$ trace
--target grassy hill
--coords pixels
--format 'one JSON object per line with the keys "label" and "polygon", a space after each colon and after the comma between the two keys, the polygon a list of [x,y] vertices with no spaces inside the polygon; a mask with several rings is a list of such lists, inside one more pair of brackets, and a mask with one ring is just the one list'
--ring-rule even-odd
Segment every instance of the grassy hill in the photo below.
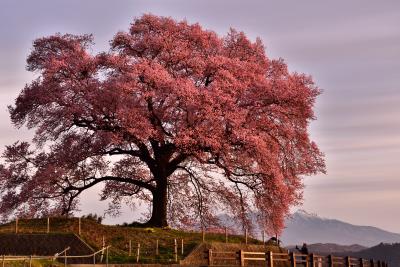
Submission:
{"label": "grassy hill", "polygon": [[[110,262],[133,262],[136,258],[137,244],[140,244],[140,262],[174,262],[174,240],[177,239],[178,256],[178,260],[184,258],[197,246],[202,242],[202,233],[196,232],[184,231],[173,229],[149,228],[141,228],[126,226],[121,226],[103,225],[94,220],[88,219],[81,219],[81,233],[80,237],[91,247],[96,250],[101,249],[104,240],[106,245],[111,245],[110,254]],[[50,233],[65,233],[69,232],[78,233],[79,225],[77,218],[50,218]],[[30,219],[28,220],[19,220],[18,225],[18,233],[44,233],[47,229],[47,219]],[[205,240],[210,243],[214,242],[225,242],[225,233],[206,233]],[[15,221],[11,223],[0,225],[0,233],[6,233],[15,232]],[[229,235],[229,242],[238,244],[245,243],[244,237],[236,235]],[[248,243],[262,245],[261,241],[249,237]],[[270,246],[266,248],[276,251],[280,249],[275,246]],[[159,246],[159,255],[156,255],[156,247],[157,239]],[[132,253],[129,257],[129,241],[132,245]],[[183,239],[183,255],[181,244]]]}

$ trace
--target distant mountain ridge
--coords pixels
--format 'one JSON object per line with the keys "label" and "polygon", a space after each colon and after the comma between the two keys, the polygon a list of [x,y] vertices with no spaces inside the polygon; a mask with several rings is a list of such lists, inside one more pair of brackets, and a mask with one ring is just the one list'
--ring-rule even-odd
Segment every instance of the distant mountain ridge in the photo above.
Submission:
{"label": "distant mountain ridge", "polygon": [[361,251],[352,253],[350,255],[354,257],[359,257],[368,259],[372,259],[379,260],[387,262],[389,266],[393,267],[396,266],[400,266],[400,244],[398,243],[390,244],[382,243],[378,245]]}
{"label": "distant mountain ridge", "polygon": [[[370,248],[366,248],[362,246],[358,245],[348,245],[326,244],[319,243],[315,244],[309,244],[307,245],[309,253],[314,253],[320,255],[332,255],[345,257],[346,256],[350,256],[354,258],[373,259],[376,261],[380,260],[386,262],[391,266],[400,266],[400,243],[389,244],[387,243],[381,243],[378,245]],[[286,248],[293,252],[297,252],[295,246],[289,246]]]}
{"label": "distant mountain ridge", "polygon": [[[315,244],[307,244],[307,246],[309,253],[314,253],[320,255],[331,255],[329,254],[338,255],[348,255],[349,253],[353,253],[361,251],[366,249],[368,248],[357,244],[349,245],[341,245],[329,243],[317,243]],[[289,246],[286,248],[292,251],[297,252],[295,248],[295,246]]]}
{"label": "distant mountain ridge", "polygon": [[356,244],[368,247],[374,246],[380,243],[396,243],[400,242],[400,234],[390,232],[375,227],[354,225],[334,219],[330,219],[322,218],[316,215],[300,210],[293,214],[290,218],[286,220],[286,227],[281,237],[280,238],[285,245],[292,245],[306,243],[310,244],[321,243],[333,243],[341,245],[351,245]]}

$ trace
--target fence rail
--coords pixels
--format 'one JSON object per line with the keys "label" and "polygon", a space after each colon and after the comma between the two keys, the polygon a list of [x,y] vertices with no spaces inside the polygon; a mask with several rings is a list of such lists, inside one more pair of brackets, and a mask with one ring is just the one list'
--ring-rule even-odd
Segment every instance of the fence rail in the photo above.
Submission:
{"label": "fence rail", "polygon": [[266,252],[250,252],[241,250],[236,252],[226,251],[214,251],[210,248],[206,253],[206,257],[209,266],[242,266],[255,265],[254,262],[263,262],[262,265],[269,267],[287,266],[294,267],[300,266],[305,267],[337,267],[341,266],[346,267],[388,267],[387,263],[383,261],[368,260],[360,258],[346,257],[340,257],[331,255],[325,256],[314,254],[284,253],[278,253],[270,251]]}
{"label": "fence rail", "polygon": [[93,259],[93,263],[95,266],[96,262],[96,255],[100,254],[102,256],[101,261],[104,254],[105,252],[105,263],[107,267],[108,265],[109,248],[112,246],[107,246],[91,254],[85,255],[67,255],[67,251],[71,248],[68,247],[62,251],[58,253],[57,253],[53,256],[39,256],[35,255],[23,256],[17,255],[19,256],[2,255],[0,259],[1,265],[1,267],[5,267],[5,262],[20,261],[26,262],[27,260],[29,263],[29,267],[32,267],[32,261],[35,260],[47,260],[54,261],[58,259],[63,259],[64,261],[64,266],[67,266],[68,260],[69,259],[74,259],[83,258],[81,259],[91,258]]}

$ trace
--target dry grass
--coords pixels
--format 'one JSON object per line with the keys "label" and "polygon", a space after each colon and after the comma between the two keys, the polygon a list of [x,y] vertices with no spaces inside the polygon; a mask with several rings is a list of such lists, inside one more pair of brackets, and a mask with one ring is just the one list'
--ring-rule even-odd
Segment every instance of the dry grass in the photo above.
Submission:
{"label": "dry grass", "polygon": [[[136,260],[137,243],[140,243],[141,262],[174,262],[174,239],[177,239],[178,249],[178,259],[182,259],[188,255],[196,246],[202,242],[202,234],[198,232],[183,231],[174,229],[148,228],[141,228],[126,226],[120,226],[102,225],[93,220],[87,219],[81,219],[81,238],[89,245],[96,250],[102,247],[104,237],[106,245],[111,245],[110,256],[110,261],[121,262],[131,262]],[[79,223],[77,218],[50,218],[50,233],[64,233],[69,232],[78,233],[78,227]],[[31,233],[46,232],[47,228],[47,219],[30,219],[28,220],[20,219],[18,223],[18,231],[21,233]],[[206,242],[225,242],[225,235],[217,233],[206,233]],[[0,232],[15,232],[15,222],[0,225]],[[234,235],[229,237],[229,243],[245,243],[244,237]],[[249,238],[249,244],[261,244],[261,242],[255,239]],[[129,249],[129,240],[131,240],[132,248],[132,256],[128,257]],[[156,250],[156,243],[158,239],[159,245],[159,255],[155,256]],[[184,243],[184,252],[181,256],[181,242],[182,238]]]}

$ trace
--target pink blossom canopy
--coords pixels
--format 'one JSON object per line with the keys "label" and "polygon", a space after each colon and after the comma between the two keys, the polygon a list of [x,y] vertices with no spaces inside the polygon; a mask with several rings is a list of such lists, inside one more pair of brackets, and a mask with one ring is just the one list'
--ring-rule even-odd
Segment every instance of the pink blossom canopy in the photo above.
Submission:
{"label": "pink blossom canopy", "polygon": [[35,129],[34,143],[19,142],[7,147],[3,155],[4,164],[0,166],[0,214],[6,216],[40,216],[50,214],[69,214],[78,208],[80,193],[99,183],[103,183],[102,199],[111,199],[110,211],[117,211],[122,203],[150,202],[147,224],[157,226],[172,224],[179,226],[216,226],[219,213],[228,213],[243,224],[251,224],[252,214],[257,214],[258,222],[271,232],[279,232],[290,207],[299,203],[302,197],[302,177],[325,171],[323,155],[309,138],[307,126],[314,118],[313,105],[320,91],[308,75],[289,72],[283,60],[271,60],[266,56],[264,47],[260,40],[250,41],[244,33],[231,30],[223,38],[199,25],[148,14],[134,20],[129,31],[117,33],[112,41],[110,51],[93,55],[91,51],[92,35],[57,34],[35,40],[32,51],[27,60],[27,69],[39,75],[23,89],[10,110],[12,122],[19,127],[23,125]]}

